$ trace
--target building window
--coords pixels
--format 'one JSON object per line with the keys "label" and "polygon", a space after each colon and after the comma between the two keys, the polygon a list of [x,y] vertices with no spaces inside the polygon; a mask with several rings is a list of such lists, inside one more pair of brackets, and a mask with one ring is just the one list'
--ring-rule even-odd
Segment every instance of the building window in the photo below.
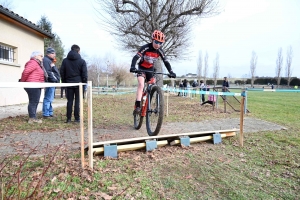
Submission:
{"label": "building window", "polygon": [[15,58],[14,60],[14,48],[1,44],[0,45],[0,60],[6,61],[9,62],[14,62]]}

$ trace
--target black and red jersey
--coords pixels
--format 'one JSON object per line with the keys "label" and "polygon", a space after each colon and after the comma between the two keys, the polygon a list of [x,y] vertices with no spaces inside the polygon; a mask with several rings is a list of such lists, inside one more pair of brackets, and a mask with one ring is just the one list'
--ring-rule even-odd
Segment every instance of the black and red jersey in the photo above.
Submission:
{"label": "black and red jersey", "polygon": [[152,43],[148,43],[140,48],[140,49],[134,57],[133,56],[131,67],[133,67],[134,68],[138,59],[140,59],[139,63],[138,64],[139,68],[144,68],[148,69],[153,67],[154,64],[160,56],[164,64],[169,72],[173,71],[172,70],[170,63],[169,63],[165,54],[161,48],[157,49],[154,49]]}

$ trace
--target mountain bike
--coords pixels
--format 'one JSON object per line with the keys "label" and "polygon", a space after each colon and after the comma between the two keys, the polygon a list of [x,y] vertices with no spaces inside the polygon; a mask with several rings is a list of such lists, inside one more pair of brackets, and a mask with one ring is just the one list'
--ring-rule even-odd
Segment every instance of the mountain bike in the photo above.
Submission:
{"label": "mountain bike", "polygon": [[145,81],[141,102],[141,112],[137,114],[134,114],[134,126],[137,130],[141,128],[143,121],[143,120],[146,115],[146,124],[147,132],[149,136],[157,136],[161,128],[163,122],[164,110],[164,102],[163,93],[161,89],[157,84],[156,86],[156,75],[161,74],[170,76],[170,74],[166,74],[161,72],[150,71],[144,70],[137,70],[135,73],[143,72],[147,73],[151,73],[153,74],[153,78],[151,78],[148,82],[145,77]]}

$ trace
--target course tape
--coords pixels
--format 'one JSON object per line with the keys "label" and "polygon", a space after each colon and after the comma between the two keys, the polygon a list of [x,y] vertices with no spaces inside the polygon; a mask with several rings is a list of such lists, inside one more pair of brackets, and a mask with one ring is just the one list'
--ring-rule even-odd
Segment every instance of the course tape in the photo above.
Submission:
{"label": "course tape", "polygon": [[94,89],[93,94],[102,95],[108,95],[106,94],[113,95],[120,95],[134,93],[136,92],[136,90],[128,91],[124,92],[126,91],[122,92],[116,91],[97,91],[97,90],[95,91]]}
{"label": "course tape", "polygon": [[0,88],[38,88],[55,87],[68,87],[72,86],[89,85],[86,83],[52,83],[44,82],[46,83],[34,82],[0,82]]}
{"label": "course tape", "polygon": [[245,89],[248,91],[256,91],[271,92],[300,92],[300,90],[296,89],[264,89],[250,88]]}
{"label": "course tape", "polygon": [[215,95],[232,96],[241,96],[241,93],[224,92],[219,92],[207,91],[203,91],[189,90],[175,89],[161,88],[165,91],[174,92],[178,93],[178,92],[182,93],[193,94],[200,94]]}

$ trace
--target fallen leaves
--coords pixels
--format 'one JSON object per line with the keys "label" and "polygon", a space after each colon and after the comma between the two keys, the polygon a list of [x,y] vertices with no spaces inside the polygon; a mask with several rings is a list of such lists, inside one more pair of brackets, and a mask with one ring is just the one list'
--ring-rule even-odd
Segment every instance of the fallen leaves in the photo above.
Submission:
{"label": "fallen leaves", "polygon": [[107,189],[113,191],[117,189],[117,187],[107,187]]}
{"label": "fallen leaves", "polygon": [[184,178],[189,179],[190,179],[194,177],[191,175],[189,175]]}
{"label": "fallen leaves", "polygon": [[91,194],[97,197],[101,197],[105,200],[111,200],[113,197],[107,194],[102,192],[97,192],[99,193],[93,193]]}

